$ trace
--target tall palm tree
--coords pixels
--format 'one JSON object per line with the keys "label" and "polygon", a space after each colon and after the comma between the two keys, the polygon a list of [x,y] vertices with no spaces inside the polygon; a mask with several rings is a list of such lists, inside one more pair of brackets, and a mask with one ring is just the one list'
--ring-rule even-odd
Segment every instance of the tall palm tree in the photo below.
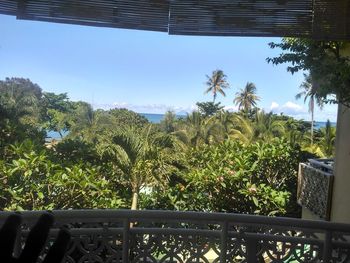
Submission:
{"label": "tall palm tree", "polygon": [[304,97],[304,104],[309,98],[308,106],[308,110],[310,114],[311,112],[311,145],[313,144],[314,124],[314,119],[315,101],[321,110],[323,107],[323,102],[320,96],[318,96],[317,92],[318,86],[313,80],[310,74],[304,74],[304,79],[305,79],[300,86],[301,87],[299,88],[303,90],[296,95],[296,99],[301,99],[299,98]]}
{"label": "tall palm tree", "polygon": [[222,70],[221,70],[218,69],[213,71],[211,76],[206,75],[207,79],[206,85],[208,86],[208,87],[205,92],[206,93],[212,92],[213,96],[213,102],[215,103],[216,98],[218,93],[223,94],[221,95],[226,96],[224,89],[229,88],[229,84],[227,81],[227,77]]}
{"label": "tall palm tree", "polygon": [[254,83],[248,81],[245,87],[245,88],[236,93],[236,97],[235,97],[233,102],[239,107],[239,110],[243,110],[246,114],[251,109],[256,106],[257,101],[261,100],[260,99],[256,94],[257,89]]}

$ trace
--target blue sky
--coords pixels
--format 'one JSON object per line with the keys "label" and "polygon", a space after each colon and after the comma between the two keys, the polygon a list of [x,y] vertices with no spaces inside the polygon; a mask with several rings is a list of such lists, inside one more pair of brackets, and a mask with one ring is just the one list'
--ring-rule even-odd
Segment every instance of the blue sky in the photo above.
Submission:
{"label": "blue sky", "polygon": [[[216,69],[222,69],[226,74],[231,87],[226,93],[227,97],[218,96],[217,100],[230,109],[235,109],[233,102],[234,94],[249,81],[255,83],[261,100],[257,106],[268,111],[281,112],[299,118],[309,119],[307,107],[302,100],[296,101],[294,97],[303,78],[302,73],[293,75],[286,71],[286,66],[274,66],[266,62],[266,58],[278,55],[282,51],[269,49],[267,43],[274,41],[279,42],[278,38],[199,37],[195,36],[170,36],[165,33],[81,26],[17,20],[13,17],[0,15],[0,30],[2,37],[0,41],[0,79],[7,77],[25,77],[40,85],[43,90],[58,93],[67,92],[71,100],[83,100],[93,104],[95,108],[125,107],[139,112],[154,113],[162,113],[169,109],[177,111],[192,111],[197,101],[208,101],[213,99],[209,94],[204,95],[206,76]],[[316,120],[336,119],[336,106],[325,106],[323,111],[316,110]]]}

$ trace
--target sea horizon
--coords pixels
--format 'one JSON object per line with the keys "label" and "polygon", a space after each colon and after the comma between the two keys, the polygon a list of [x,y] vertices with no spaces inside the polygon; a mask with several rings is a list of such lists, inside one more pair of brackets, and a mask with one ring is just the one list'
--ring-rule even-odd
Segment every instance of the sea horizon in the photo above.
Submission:
{"label": "sea horizon", "polygon": [[[165,115],[166,114],[156,113],[137,113],[143,116],[150,122],[155,124],[159,124],[163,119]],[[57,140],[61,139],[61,138],[58,132],[52,131],[48,131],[47,134],[47,138],[52,140],[53,139]],[[315,129],[319,129],[325,127],[326,125],[326,121],[314,121],[314,127]],[[175,114],[177,118],[184,118],[188,115],[180,114]],[[331,124],[334,128],[336,126],[336,122],[331,122]],[[309,122],[311,121],[306,121],[306,120],[304,121]]]}

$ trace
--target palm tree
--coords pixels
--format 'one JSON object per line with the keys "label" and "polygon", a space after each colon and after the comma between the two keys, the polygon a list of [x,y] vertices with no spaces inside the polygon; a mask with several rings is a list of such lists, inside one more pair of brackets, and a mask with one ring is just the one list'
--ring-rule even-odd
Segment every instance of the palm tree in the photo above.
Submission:
{"label": "palm tree", "polygon": [[272,113],[266,113],[262,110],[261,110],[257,112],[255,119],[255,137],[259,139],[263,139],[265,141],[269,141],[273,139],[275,137],[283,136],[286,134],[285,127],[285,122],[281,120],[278,120],[274,118]]}
{"label": "palm tree", "polygon": [[131,130],[120,131],[112,135],[111,140],[108,140],[102,149],[102,154],[116,164],[115,167],[122,174],[125,179],[126,186],[131,189],[132,195],[131,209],[136,211],[138,204],[138,200],[141,189],[161,184],[167,182],[168,176],[171,170],[172,163],[166,161],[170,159],[171,150],[175,147],[171,136],[163,133],[152,133],[152,126],[150,126],[145,128],[142,132],[138,132]]}
{"label": "palm tree", "polygon": [[160,126],[165,133],[171,133],[175,131],[176,121],[177,120],[175,112],[171,111],[167,111],[164,115],[163,120],[160,122]]}
{"label": "palm tree", "polygon": [[234,128],[230,130],[230,137],[234,138],[239,140],[245,144],[249,144],[257,140],[270,141],[274,138],[285,135],[284,121],[274,119],[272,113],[266,113],[263,111],[259,111],[256,115],[256,117],[254,121],[244,116],[237,114],[233,117],[234,124]]}
{"label": "palm tree", "polygon": [[227,138],[230,130],[232,128],[233,122],[233,114],[227,111],[220,111],[215,117],[219,124],[222,128],[221,128],[224,134],[224,137]]}
{"label": "palm tree", "polygon": [[183,125],[179,125],[179,129],[172,133],[180,141],[184,144],[188,146],[197,147],[203,144],[211,144],[217,142],[222,141],[222,130],[221,126],[217,121],[216,117],[214,116],[206,118],[198,112],[193,112],[189,114],[182,124]]}
{"label": "palm tree", "polygon": [[247,145],[251,143],[255,140],[255,134],[254,125],[251,120],[241,115],[235,114],[233,118],[234,126],[235,127],[230,130],[230,132],[229,136],[234,139],[236,139],[243,143],[243,144]]}
{"label": "palm tree", "polygon": [[226,96],[226,95],[223,89],[229,88],[229,84],[226,79],[227,77],[222,70],[220,70],[218,69],[213,71],[211,77],[207,75],[206,74],[207,80],[206,85],[208,86],[207,90],[204,92],[207,93],[212,92],[213,96],[213,103],[215,103],[216,97],[218,92],[224,96]]}
{"label": "palm tree", "polygon": [[75,137],[80,137],[89,142],[97,143],[98,138],[97,138],[99,134],[106,130],[114,129],[116,125],[111,115],[107,112],[103,110],[94,110],[90,104],[85,102],[80,101],[73,104],[74,109],[71,114],[69,122],[70,122],[70,131],[68,137],[74,138]]}
{"label": "palm tree", "polygon": [[256,94],[257,89],[256,88],[255,84],[251,82],[247,82],[245,88],[236,93],[236,96],[233,102],[239,107],[239,110],[243,110],[246,114],[252,108],[256,106],[256,102],[260,100],[260,99]]}
{"label": "palm tree", "polygon": [[313,80],[310,74],[309,75],[305,74],[304,75],[305,79],[300,86],[302,90],[301,92],[296,95],[296,99],[301,99],[299,98],[304,97],[304,104],[309,98],[308,106],[308,110],[310,114],[311,112],[311,145],[313,144],[314,124],[314,117],[315,101],[321,110],[323,107],[323,103],[322,99],[317,93],[318,86]]}
{"label": "palm tree", "polygon": [[329,120],[327,120],[326,125],[325,127],[320,129],[321,137],[320,143],[320,147],[322,151],[324,156],[328,157],[328,158],[333,156],[335,148],[334,148],[336,133],[336,128],[331,126],[331,124]]}

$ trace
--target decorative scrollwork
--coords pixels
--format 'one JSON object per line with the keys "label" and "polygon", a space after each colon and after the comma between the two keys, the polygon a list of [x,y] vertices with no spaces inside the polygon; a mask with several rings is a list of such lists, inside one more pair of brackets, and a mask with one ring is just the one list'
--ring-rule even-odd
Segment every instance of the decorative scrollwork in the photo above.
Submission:
{"label": "decorative scrollwork", "polygon": [[[167,219],[148,216],[145,220],[141,217],[94,217],[87,211],[85,217],[66,216],[65,218],[56,217],[57,222],[47,241],[47,245],[42,254],[42,259],[57,235],[57,229],[63,225],[71,229],[72,239],[63,262],[70,263],[130,263],[245,263],[251,260],[258,263],[266,262],[277,263],[285,262],[306,263],[321,263],[326,255],[329,263],[341,263],[350,262],[350,227],[343,231],[339,228],[327,228],[327,223],[322,223],[326,228],[315,227],[309,222],[303,225],[303,220],[292,220],[294,225],[287,225],[284,218],[275,219],[270,222],[268,218],[256,217],[249,217],[249,222],[233,220],[223,220],[216,222],[193,218],[187,218],[183,215],[177,219],[173,217]],[[21,250],[29,230],[36,220],[25,220],[21,230],[22,234],[18,242],[17,251]],[[259,218],[264,220],[264,224],[259,222]],[[275,222],[285,222],[280,224]]]}

